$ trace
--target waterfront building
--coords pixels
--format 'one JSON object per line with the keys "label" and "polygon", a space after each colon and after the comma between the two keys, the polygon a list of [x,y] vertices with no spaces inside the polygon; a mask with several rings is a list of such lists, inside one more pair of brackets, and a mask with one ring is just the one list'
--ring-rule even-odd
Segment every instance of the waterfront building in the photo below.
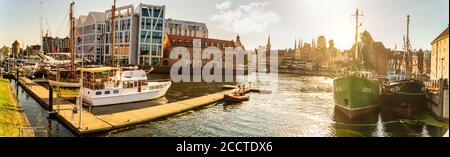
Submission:
{"label": "waterfront building", "polygon": [[425,50],[424,53],[424,72],[427,78],[430,79],[431,69],[431,51],[429,50]]}
{"label": "waterfront building", "polygon": [[105,61],[102,57],[104,53],[104,41],[105,39],[103,35],[105,31],[105,22],[106,14],[102,12],[91,12],[86,16],[80,16],[76,23],[77,23],[76,31],[76,35],[77,39],[75,40],[76,44],[76,52],[79,57],[84,52],[84,57],[94,62],[99,63]]}
{"label": "waterfront building", "polygon": [[15,58],[19,57],[21,51],[20,44],[17,40],[15,40],[12,45],[11,52],[12,52],[12,56]]}
{"label": "waterfront building", "polygon": [[138,39],[137,44],[138,43],[137,49],[138,55],[139,60],[138,60],[137,64],[142,65],[161,65],[161,62],[163,55],[164,24],[165,12],[165,6],[150,5],[144,4],[140,4],[136,10],[137,19],[139,20],[138,25]]}
{"label": "waterfront building", "polygon": [[3,46],[0,50],[0,61],[4,61],[3,60],[11,55],[11,51],[9,47],[5,46]]}
{"label": "waterfront building", "polygon": [[[374,40],[368,31],[364,31],[361,35],[361,44],[360,51],[361,53],[359,57],[363,57],[364,62],[378,74],[383,75],[387,73],[388,69],[388,64],[389,56],[391,51],[389,49],[385,48],[382,42],[374,41]],[[353,48],[351,49],[353,49],[357,46],[353,46]]]}
{"label": "waterfront building", "polygon": [[38,55],[40,53],[41,49],[41,45],[30,45],[32,46],[27,46],[27,48],[25,50],[26,56]]}
{"label": "waterfront building", "polygon": [[[137,27],[133,26],[137,23],[137,17],[134,12],[134,8],[133,5],[128,5],[116,8],[114,25],[115,37],[114,42],[115,40],[115,51],[114,49],[115,63],[118,64],[136,64],[137,52],[136,50],[137,42],[130,41],[134,39],[138,32]],[[104,51],[105,49],[104,58],[104,62],[108,63],[111,62],[111,53],[113,52],[112,47],[111,23],[112,15],[112,9],[106,11],[105,34],[105,38]]]}
{"label": "waterfront building", "polygon": [[[236,37],[236,41],[234,41],[234,45],[237,47],[241,47],[244,51],[245,49],[245,47],[242,43],[240,39],[239,33]],[[270,43],[270,37],[269,35],[268,43]],[[271,47],[270,44],[268,49],[272,48]],[[267,53],[266,54],[267,56]]]}
{"label": "waterfront building", "polygon": [[[162,45],[164,34],[164,28],[165,6],[143,4],[141,3],[136,8],[132,5],[129,5],[116,8],[114,25],[115,37],[115,51],[114,49],[115,62],[124,65],[128,64],[137,65],[160,65],[163,54],[163,49]],[[78,24],[76,29],[82,43],[77,44],[79,48],[77,51],[79,56],[83,51],[88,58],[97,62],[108,63],[111,61],[112,45],[111,24],[112,14],[112,10],[110,9],[103,12],[91,12],[86,16],[80,16],[77,22]]]}
{"label": "waterfront building", "polygon": [[392,51],[390,55],[389,54],[388,65],[388,69],[387,73],[392,74],[401,74],[401,67],[403,63],[403,51],[394,51],[396,50]]}
{"label": "waterfront building", "polygon": [[[170,53],[173,48],[179,47],[183,47],[188,49],[191,58],[189,59],[191,60],[190,64],[192,65],[193,55],[193,43],[194,39],[200,39],[201,41],[201,53],[205,49],[209,47],[215,47],[219,48],[222,54],[222,58],[224,61],[225,57],[225,48],[235,48],[238,46],[231,40],[226,40],[207,38],[200,38],[196,37],[184,36],[172,35],[166,34],[164,40],[164,55],[162,65],[171,67],[174,63],[175,63],[180,59],[170,59]],[[212,59],[213,58],[209,59],[203,59],[201,60],[202,64],[202,66],[211,61]]]}
{"label": "waterfront building", "polygon": [[208,32],[209,34],[207,27],[205,23],[203,23],[188,21],[177,20],[169,18],[170,19],[165,19],[164,26],[164,34],[175,35],[182,36],[186,36],[204,38],[208,38]]}
{"label": "waterfront building", "polygon": [[424,53],[422,49],[418,49],[420,50],[416,53],[417,59],[417,63],[418,61],[417,65],[418,69],[417,69],[419,74],[422,75],[424,72]]}
{"label": "waterfront building", "polygon": [[449,28],[447,27],[444,31],[435,38],[431,43],[432,47],[431,54],[431,74],[430,79],[435,81],[441,79],[441,78],[446,79],[450,78],[449,77]]}
{"label": "waterfront building", "polygon": [[59,53],[68,53],[70,48],[70,38],[68,37],[62,38],[62,39],[58,37],[51,37],[47,34],[43,37],[42,41],[43,45],[43,50],[44,54]]}

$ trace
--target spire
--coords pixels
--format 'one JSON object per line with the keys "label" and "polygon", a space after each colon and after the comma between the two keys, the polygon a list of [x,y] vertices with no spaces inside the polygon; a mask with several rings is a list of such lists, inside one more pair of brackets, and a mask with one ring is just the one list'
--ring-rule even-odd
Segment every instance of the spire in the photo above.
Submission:
{"label": "spire", "polygon": [[271,47],[270,35],[269,34],[267,43],[266,47],[269,48]]}
{"label": "spire", "polygon": [[297,38],[295,39],[294,50],[297,49]]}

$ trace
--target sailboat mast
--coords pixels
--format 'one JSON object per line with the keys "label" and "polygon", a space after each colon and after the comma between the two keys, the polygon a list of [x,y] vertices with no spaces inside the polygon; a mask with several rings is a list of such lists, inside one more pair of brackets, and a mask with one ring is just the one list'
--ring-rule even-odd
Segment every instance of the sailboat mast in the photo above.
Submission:
{"label": "sailboat mast", "polygon": [[75,60],[75,21],[73,7],[74,7],[74,3],[73,1],[70,5],[70,46],[71,62],[71,66],[74,66]]}
{"label": "sailboat mast", "polygon": [[117,0],[114,0],[114,3],[112,7],[112,13],[110,25],[111,31],[111,36],[112,40],[111,45],[111,64],[113,68],[115,64],[115,56],[114,58],[115,52],[115,13],[116,7],[115,9],[116,1]]}
{"label": "sailboat mast", "polygon": [[43,44],[44,46],[43,39],[43,1],[41,0],[40,4],[41,6],[41,13],[39,21],[40,19],[40,39],[39,39],[41,43],[40,50],[40,52],[43,52]]}

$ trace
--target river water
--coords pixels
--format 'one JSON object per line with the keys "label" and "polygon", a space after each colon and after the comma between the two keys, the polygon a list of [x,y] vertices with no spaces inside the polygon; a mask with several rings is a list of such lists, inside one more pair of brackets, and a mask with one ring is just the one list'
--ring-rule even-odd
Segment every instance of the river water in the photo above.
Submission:
{"label": "river water", "polygon": [[[409,136],[417,137],[442,136],[447,129],[419,123],[402,123],[401,119],[390,113],[382,111],[372,113],[349,121],[343,114],[334,110],[333,95],[330,89],[332,85],[332,78],[313,76],[303,76],[292,74],[279,74],[278,90],[269,93],[250,93],[250,101],[231,104],[221,102],[198,109],[159,120],[92,136],[120,137],[137,136],[179,137],[218,136],[223,137],[234,136],[256,137],[260,136],[317,137],[364,136],[372,137]],[[151,101],[105,107],[95,108],[91,111],[98,115],[147,107],[204,95],[221,91],[223,83],[174,83],[164,98]],[[32,126],[45,128],[48,136],[72,136],[74,135],[55,120],[48,120],[46,111],[39,106],[28,94],[19,88],[19,99],[29,119]],[[155,74],[150,76],[151,79],[169,78],[169,76]],[[318,90],[311,90],[311,87],[322,87]],[[258,86],[258,82],[251,85]]]}

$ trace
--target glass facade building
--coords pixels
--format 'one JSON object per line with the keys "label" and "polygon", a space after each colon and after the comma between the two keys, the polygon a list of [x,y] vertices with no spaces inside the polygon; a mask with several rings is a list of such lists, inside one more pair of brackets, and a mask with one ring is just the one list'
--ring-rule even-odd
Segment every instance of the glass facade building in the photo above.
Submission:
{"label": "glass facade building", "polygon": [[[83,51],[87,54],[90,59],[104,63],[111,63],[112,43],[112,29],[115,31],[115,51],[114,49],[115,62],[124,65],[128,64],[137,65],[159,65],[163,56],[164,25],[165,11],[165,6],[149,5],[140,3],[139,6],[135,8],[131,5],[120,7],[116,7],[114,22],[114,28],[109,28],[111,27],[112,11],[111,9],[106,11],[101,19],[99,14],[90,18],[90,16],[85,16],[84,20],[80,17],[79,21],[91,21],[93,22],[78,22],[82,25],[77,25],[77,30],[82,37],[81,49],[79,52]],[[91,52],[94,50],[95,53],[86,53],[87,52]],[[100,22],[96,20],[103,20]]]}
{"label": "glass facade building", "polygon": [[138,64],[143,65],[160,65],[161,60],[162,56],[163,48],[162,44],[164,35],[164,24],[165,10],[165,6],[159,6],[151,5],[141,4],[137,7],[136,11],[138,15],[139,23],[139,33],[138,37],[139,37],[138,43],[139,41],[138,53],[139,59]]}

